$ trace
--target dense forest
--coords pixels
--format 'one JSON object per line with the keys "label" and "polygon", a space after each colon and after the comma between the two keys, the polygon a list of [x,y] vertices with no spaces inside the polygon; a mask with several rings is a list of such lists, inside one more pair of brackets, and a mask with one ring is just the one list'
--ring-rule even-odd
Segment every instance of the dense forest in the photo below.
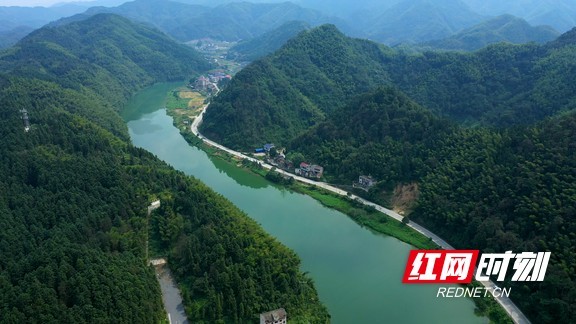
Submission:
{"label": "dense forest", "polygon": [[113,105],[117,109],[136,91],[156,81],[184,80],[194,71],[201,71],[211,68],[209,64],[196,52],[183,45],[176,43],[163,33],[144,25],[135,24],[124,18],[108,14],[99,14],[82,21],[72,23],[63,27],[46,27],[33,32],[0,56],[0,70],[21,76],[53,81],[68,88],[88,92]]}
{"label": "dense forest", "polygon": [[[457,248],[477,248],[484,252],[521,251],[552,251],[552,258],[544,283],[504,283],[513,287],[512,298],[533,322],[574,322],[576,318],[576,259],[575,248],[576,158],[575,105],[576,31],[572,31],[545,45],[494,45],[469,54],[428,52],[416,55],[408,55],[365,41],[348,39],[328,25],[301,34],[275,53],[254,63],[243,70],[213,103],[206,114],[205,134],[234,147],[248,148],[255,143],[274,142],[287,147],[289,156],[296,156],[323,165],[327,180],[348,186],[361,175],[373,175],[380,183],[368,194],[375,198],[390,197],[397,185],[416,184],[419,198],[412,204],[410,217],[434,231]],[[225,124],[225,116],[234,116],[234,125]],[[272,120],[284,128],[268,127]],[[281,90],[275,88],[280,85],[287,87]]]}
{"label": "dense forest", "polygon": [[471,51],[480,49],[490,44],[502,42],[507,42],[515,44],[522,44],[532,42],[543,44],[558,37],[559,33],[551,27],[547,26],[532,26],[523,19],[508,14],[496,17],[460,31],[452,36],[442,39],[425,42],[420,46],[430,49],[461,50]]}
{"label": "dense forest", "polygon": [[[152,200],[160,198],[163,205],[150,222],[151,236],[161,241],[171,267],[182,284],[186,309],[194,322],[256,322],[259,313],[284,306],[294,320],[325,322],[329,319],[326,309],[319,302],[312,282],[299,271],[299,260],[295,254],[269,236],[254,222],[229,202],[198,181],[176,171],[147,152],[129,144],[126,126],[116,112],[130,94],[150,83],[193,75],[208,67],[193,50],[176,44],[162,34],[115,16],[99,15],[87,20],[64,26],[37,31],[0,56],[0,146],[0,188],[3,193],[0,198],[0,319],[1,323],[42,322],[86,323],[90,322],[155,323],[166,321],[159,286],[153,271],[145,259],[147,207]],[[27,110],[31,127],[25,132],[21,109]],[[81,35],[92,32],[91,37]]]}
{"label": "dense forest", "polygon": [[213,101],[213,109],[207,111],[205,122],[201,128],[203,133],[231,147],[247,149],[265,142],[288,144],[294,136],[323,120],[325,114],[345,105],[354,96],[373,89],[380,85],[393,84],[418,103],[430,109],[438,115],[445,116],[468,125],[509,126],[520,124],[530,124],[574,106],[576,86],[572,79],[576,68],[574,30],[545,45],[528,44],[524,45],[501,44],[493,45],[472,53],[440,52],[428,52],[412,55],[403,53],[369,41],[349,38],[340,33],[334,26],[326,25],[302,33],[276,52],[255,62],[239,73],[229,88]]}

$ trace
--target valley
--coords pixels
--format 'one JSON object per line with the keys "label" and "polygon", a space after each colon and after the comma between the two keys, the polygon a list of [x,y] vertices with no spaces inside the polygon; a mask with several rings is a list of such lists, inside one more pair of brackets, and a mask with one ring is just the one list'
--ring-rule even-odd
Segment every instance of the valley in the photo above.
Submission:
{"label": "valley", "polygon": [[[63,4],[52,7],[0,7],[0,137],[0,285],[0,323],[39,322],[111,322],[166,323],[185,313],[191,323],[252,323],[274,310],[293,323],[420,322],[467,323],[567,323],[575,321],[576,269],[576,195],[576,7],[566,0],[497,2],[468,0],[334,0],[328,5],[316,0],[234,2],[227,0],[95,0],[89,3]],[[402,273],[410,250],[440,248],[494,253],[549,252],[544,281],[522,281],[510,274],[496,280],[497,270],[483,286],[511,290],[510,298],[498,298],[508,314],[491,298],[438,297],[438,285],[402,284]],[[147,264],[152,257],[170,267],[170,275]],[[168,317],[161,298],[164,292],[172,300]]]}
{"label": "valley", "polygon": [[[162,108],[161,101],[166,94],[151,88],[150,92],[158,94],[157,102],[125,115],[134,145],[144,148],[178,169],[197,178],[230,200],[261,225],[268,232],[297,253],[302,259],[302,270],[307,271],[317,287],[320,300],[325,303],[331,315],[331,323],[348,323],[360,320],[381,321],[383,309],[387,320],[416,322],[434,319],[457,323],[463,321],[474,323],[486,323],[487,319],[474,314],[474,305],[470,299],[440,300],[435,298],[435,286],[420,286],[406,291],[398,280],[405,263],[404,252],[410,249],[409,245],[390,237],[381,235],[360,226],[345,215],[325,207],[310,197],[275,186],[261,177],[241,169],[188,144]],[[397,305],[416,301],[424,311],[408,315]],[[451,314],[450,319],[446,320],[446,314]],[[368,245],[373,249],[364,249]],[[140,94],[146,96],[146,91]]]}

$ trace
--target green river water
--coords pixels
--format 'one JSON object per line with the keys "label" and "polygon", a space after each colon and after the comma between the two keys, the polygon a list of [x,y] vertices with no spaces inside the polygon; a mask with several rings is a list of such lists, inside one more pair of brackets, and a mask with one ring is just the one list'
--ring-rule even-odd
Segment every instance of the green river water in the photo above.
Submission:
{"label": "green river water", "polygon": [[321,300],[328,308],[334,323],[486,323],[488,319],[475,316],[473,302],[466,298],[436,298],[437,285],[402,285],[401,280],[411,246],[391,237],[380,235],[358,225],[344,214],[324,207],[312,198],[274,186],[262,178],[230,165],[219,159],[210,157],[203,151],[187,143],[180,134],[163,108],[163,99],[168,91],[179,84],[158,84],[142,91],[133,98],[123,111],[123,116],[128,124],[131,139],[134,144],[151,152],[177,169],[197,178],[230,200],[260,224],[269,233],[298,254],[302,261],[302,270],[307,271],[314,280]]}

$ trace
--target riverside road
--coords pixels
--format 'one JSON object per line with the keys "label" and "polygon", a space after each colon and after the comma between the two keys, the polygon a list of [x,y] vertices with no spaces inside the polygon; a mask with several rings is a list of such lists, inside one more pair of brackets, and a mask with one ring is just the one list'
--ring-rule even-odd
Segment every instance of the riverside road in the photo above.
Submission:
{"label": "riverside road", "polygon": [[[300,182],[313,185],[343,196],[347,196],[364,204],[370,206],[396,220],[402,221],[403,216],[391,210],[379,205],[375,204],[341,189],[334,187],[327,183],[316,181],[296,175],[280,169],[275,169],[276,172],[291,177]],[[271,170],[274,166],[239,152],[233,150],[211,140],[202,135],[198,129],[202,121],[204,114],[210,105],[205,105],[200,113],[194,120],[190,127],[192,133],[201,139],[205,143],[239,158],[248,160],[259,164],[266,169]],[[523,324],[531,322],[528,319],[516,305],[507,296],[501,296],[496,298],[498,302],[506,311],[515,323]],[[452,246],[435,234],[411,220],[407,225],[416,231],[428,237],[434,242],[442,248],[448,250],[455,250]],[[484,286],[492,289],[497,286],[491,281],[479,281]]]}

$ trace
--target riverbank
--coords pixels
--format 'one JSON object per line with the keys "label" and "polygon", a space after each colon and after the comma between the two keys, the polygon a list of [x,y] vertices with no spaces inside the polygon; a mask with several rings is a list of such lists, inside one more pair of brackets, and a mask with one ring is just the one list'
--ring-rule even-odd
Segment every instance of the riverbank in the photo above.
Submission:
{"label": "riverbank", "polygon": [[[265,177],[270,174],[269,170],[275,170],[281,178],[293,179],[289,187],[299,183],[292,190],[304,193],[318,200],[324,205],[341,211],[361,225],[368,227],[377,232],[392,236],[419,248],[433,249],[439,247],[445,249],[454,249],[451,245],[423,227],[413,222],[401,222],[405,218],[393,211],[380,206],[326,183],[318,182],[289,173],[283,170],[276,170],[274,167],[245,154],[239,153],[212,141],[201,135],[198,131],[198,126],[201,122],[205,109],[196,117],[189,128],[177,125],[187,142],[205,150],[209,154],[216,156],[237,166],[247,168],[256,173]],[[516,322],[524,323],[528,321],[519,310],[509,299],[502,297],[496,300],[491,297],[473,299],[477,307],[478,314],[489,316],[493,321],[502,322],[512,322],[511,318]],[[489,287],[495,286],[492,282],[476,283]],[[397,221],[396,226],[388,226],[392,221]],[[372,207],[377,214],[369,213]],[[356,207],[355,203],[362,205],[362,209]]]}
{"label": "riverbank", "polygon": [[[417,224],[406,224],[384,213],[372,204],[366,205],[367,202],[358,197],[353,198],[333,193],[313,184],[303,183],[285,178],[274,170],[267,169],[257,162],[246,159],[241,160],[228,152],[206,143],[205,140],[186,130],[180,129],[181,133],[188,143],[201,149],[211,156],[221,160],[230,165],[250,173],[258,175],[277,185],[292,191],[307,195],[318,201],[325,206],[339,211],[347,215],[358,224],[368,228],[375,232],[396,238],[419,249],[443,249],[448,243],[444,242],[443,246],[439,245],[429,236],[425,236],[421,231],[428,231]],[[510,323],[514,322],[497,300],[490,296],[472,299],[476,307],[475,313],[479,316],[486,316],[494,323]],[[476,281],[464,287],[477,287],[487,285]],[[409,226],[420,226],[420,231],[416,230]]]}
{"label": "riverbank", "polygon": [[[489,318],[474,316],[476,307],[470,298],[436,298],[437,290],[434,285],[405,285],[400,282],[411,246],[389,236],[379,234],[358,224],[341,212],[324,206],[312,198],[272,184],[263,177],[254,175],[231,163],[241,164],[234,159],[229,163],[187,143],[164,108],[167,89],[158,100],[145,103],[157,107],[144,114],[139,113],[124,117],[128,125],[130,137],[134,145],[152,153],[185,174],[196,178],[236,205],[267,232],[296,253],[301,259],[300,270],[306,273],[314,282],[320,299],[327,307],[333,323],[378,322],[386,321],[396,323],[442,322],[448,324],[468,323],[473,324],[488,324]],[[406,312],[405,305],[418,305],[419,312]],[[262,310],[285,307],[286,303],[264,307]],[[158,87],[144,90],[142,94],[158,91]],[[183,298],[187,294],[182,290]]]}

